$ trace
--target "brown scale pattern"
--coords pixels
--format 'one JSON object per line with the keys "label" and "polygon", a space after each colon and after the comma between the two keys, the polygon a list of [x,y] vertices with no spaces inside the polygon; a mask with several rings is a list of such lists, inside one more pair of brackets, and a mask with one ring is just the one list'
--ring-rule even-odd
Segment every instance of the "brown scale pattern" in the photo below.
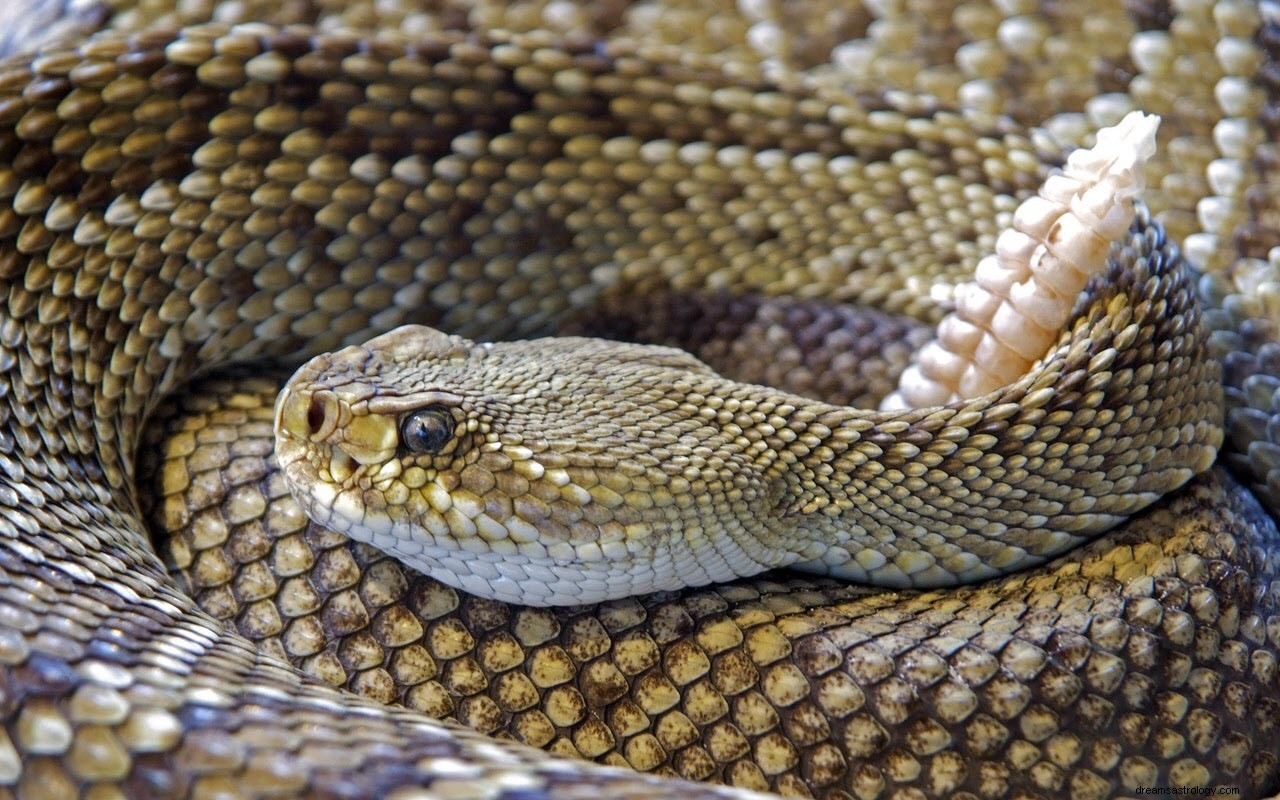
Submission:
{"label": "brown scale pattern", "polygon": [[[1278,662],[1263,633],[1278,604],[1274,591],[1247,576],[1271,573],[1278,534],[1267,515],[1222,471],[1210,474],[1145,518],[1043,568],[953,593],[896,593],[780,575],[708,589],[610,603],[591,608],[520,608],[467,596],[308,521],[275,471],[271,425],[279,377],[211,380],[162,411],[146,447],[142,479],[156,505],[147,515],[169,563],[203,608],[270,652],[335,686],[557,752],[650,772],[812,797],[893,796],[905,784],[931,797],[1043,796],[1108,797],[1121,785],[1218,783],[1255,791],[1274,777],[1280,755],[1270,748],[1280,701],[1260,690],[1275,681]],[[1200,658],[1215,652],[1212,670]]]}
{"label": "brown scale pattern", "polygon": [[[1274,225],[1275,22],[1240,0],[1179,4],[919,2],[850,9],[836,2],[494,3],[17,0],[1,13],[0,142],[0,795],[24,797],[716,797],[739,793],[568,764],[324,686],[197,609],[167,576],[135,511],[132,458],[145,412],[199,368],[266,355],[295,358],[412,319],[497,335],[553,330],[576,314],[569,300],[599,278],[621,296],[708,285],[771,296],[806,292],[935,320],[950,285],[972,268],[1014,206],[1070,145],[1134,105],[1166,116],[1147,203],[1215,279],[1216,344],[1249,354],[1229,375],[1237,465],[1268,476],[1268,448],[1253,448],[1257,418],[1238,409],[1271,410],[1276,249],[1265,242]],[[656,675],[650,689],[623,692],[645,714],[672,722],[634,734],[637,762],[658,742],[700,774],[717,751],[747,779],[847,771],[832,796],[1118,796],[1139,785],[1221,783],[1254,797],[1276,789],[1275,531],[1247,494],[1216,472],[1073,560],[1008,580],[1002,596],[976,589],[907,599],[917,622],[854,590],[819,581],[742,585],[567,613],[566,622],[438,593],[424,617],[459,630],[428,651],[438,670],[460,641],[555,648],[581,660],[573,683],[586,719],[621,686],[605,673]],[[734,738],[686,744],[690,709],[717,709],[716,692],[730,709],[706,730],[740,729],[762,761],[737,760]],[[422,694],[502,710],[476,656],[448,687]],[[571,744],[622,740],[607,719],[556,733]],[[346,592],[381,572],[373,565],[352,584],[339,554],[327,581]],[[943,740],[988,747],[963,771]],[[578,712],[567,687],[553,708],[526,707],[567,722]],[[373,664],[373,649],[357,628],[348,662]],[[1025,638],[1002,632],[995,604],[1008,602]],[[333,620],[354,628],[367,597],[357,596]],[[952,727],[927,724],[922,709],[955,716],[979,703]],[[250,593],[275,581],[250,565],[243,580]],[[826,697],[831,749],[814,742]],[[434,611],[453,603],[469,614],[444,621]],[[797,751],[799,772],[774,771]],[[518,658],[498,645],[494,665]]]}
{"label": "brown scale pattern", "polygon": [[[520,572],[482,588],[484,570],[469,580],[465,559],[414,559],[417,547],[373,538],[366,541],[459,588],[497,599],[534,604],[585,602],[751,575],[750,565],[783,566],[788,552],[834,565],[830,575],[885,585],[906,577],[922,589],[978,579],[964,570],[978,558],[1008,572],[1058,555],[1133,513],[1210,466],[1220,440],[1220,368],[1205,359],[1194,292],[1165,239],[1141,216],[1115,257],[1118,263],[1089,295],[1052,356],[1020,379],[982,399],[895,415],[816,402],[721,378],[700,366],[676,370],[654,365],[635,345],[567,340],[500,343],[460,360],[452,356],[438,370],[427,356],[438,349],[439,332],[402,344],[379,340],[391,358],[372,362],[364,346],[324,356],[300,369],[281,404],[281,428],[304,432],[313,410],[340,392],[378,391],[388,401],[412,387],[457,391],[467,398],[467,436],[421,467],[439,471],[438,484],[457,487],[455,503],[492,503],[492,519],[522,518],[540,534],[523,548],[531,557],[567,539],[589,558],[598,524],[602,548],[640,519],[660,530],[679,512],[680,536],[628,537],[627,551],[611,550],[603,570],[557,581],[554,573]],[[547,471],[526,477],[509,460],[484,461],[488,443],[518,437],[547,453]],[[350,453],[396,433],[397,414],[373,415],[337,426]],[[327,481],[323,451],[320,472],[286,466],[286,478],[313,519],[344,531],[344,522],[298,487]],[[416,476],[406,468],[401,486],[363,493],[371,515],[412,509]],[[752,561],[714,572],[720,548],[744,542]],[[683,583],[645,582],[647,568],[675,561]],[[466,525],[458,521],[453,548],[472,553]],[[722,402],[735,414],[708,421],[704,411]],[[276,443],[282,465],[296,457],[291,440]],[[435,523],[426,511],[408,512],[428,530]],[[752,553],[757,542],[784,555]],[[821,555],[810,548],[815,539],[831,549]],[[607,393],[577,391],[592,385],[610,388]],[[547,382],[546,391],[517,400]],[[574,391],[556,392],[560,379]]]}

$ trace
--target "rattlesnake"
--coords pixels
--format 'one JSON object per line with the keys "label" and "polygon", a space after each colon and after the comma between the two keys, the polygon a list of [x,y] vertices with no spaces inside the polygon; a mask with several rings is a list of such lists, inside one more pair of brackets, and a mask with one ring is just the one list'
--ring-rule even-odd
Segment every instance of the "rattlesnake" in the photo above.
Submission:
{"label": "rattlesnake", "polygon": [[[733,792],[560,761],[309,682],[195,609],[166,576],[138,517],[132,457],[144,417],[158,399],[214,363],[315,353],[406,321],[426,321],[465,335],[522,336],[556,330],[594,279],[619,277],[622,299],[696,288],[688,276],[740,274],[762,293],[822,292],[937,321],[935,294],[972,268],[1009,210],[1090,121],[1058,107],[1106,118],[1132,102],[1163,113],[1169,127],[1148,200],[1199,266],[1209,345],[1224,361],[1231,463],[1269,499],[1268,403],[1275,385],[1270,330],[1268,131],[1276,33],[1252,5],[1222,2],[1211,7],[1047,10],[1037,15],[973,4],[900,16],[891,8],[720,8],[549,4],[498,8],[447,4],[418,12],[357,5],[329,15],[302,3],[270,15],[252,3],[158,9],[146,4],[48,6],[71,21],[34,32],[35,12],[10,30],[22,46],[78,32],[84,39],[6,61],[0,78],[1,272],[8,301],[0,328],[5,368],[0,613],[6,723],[0,782],[26,796],[280,794],[413,796],[408,785],[442,796],[725,795]],[[799,794],[1114,796],[1152,785],[1224,784],[1256,795],[1275,787],[1274,526],[1235,479],[1218,469],[1080,555],[996,584],[894,599],[824,582],[758,583],[566,613],[507,611],[453,595],[454,617],[424,615],[434,658],[469,636],[476,654],[507,651],[504,663],[465,652],[485,681],[460,716],[494,706],[525,739],[542,713],[554,748]],[[574,171],[574,146],[625,136],[671,154],[646,175]],[[762,153],[727,184],[709,183],[680,147]],[[542,679],[557,646],[568,678],[534,686],[532,704],[509,714],[500,677]],[[758,210],[734,239],[714,221],[740,195]],[[842,157],[862,175],[848,186],[822,180],[819,165]],[[1130,250],[1172,246],[1143,222]],[[1062,77],[1017,52],[1033,44]],[[110,22],[137,35],[82,30]],[[617,206],[587,203],[601,186]],[[1046,123],[1048,133],[1029,132],[1013,121]],[[583,714],[558,715],[577,695]]]}

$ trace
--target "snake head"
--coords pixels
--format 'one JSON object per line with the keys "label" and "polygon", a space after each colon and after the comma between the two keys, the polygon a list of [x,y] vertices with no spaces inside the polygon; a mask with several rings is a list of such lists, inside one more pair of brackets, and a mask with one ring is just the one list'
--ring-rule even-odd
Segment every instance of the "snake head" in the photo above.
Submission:
{"label": "snake head", "polygon": [[808,554],[774,535],[768,514],[758,512],[774,502],[781,490],[769,476],[767,452],[745,440],[734,400],[707,402],[725,380],[686,352],[667,348],[567,338],[481,345],[422,326],[407,326],[359,345],[316,357],[299,369],[279,396],[276,412],[277,455],[291,491],[314,521],[368,543],[451,585],[486,597],[538,605],[583,603],[730,579]]}

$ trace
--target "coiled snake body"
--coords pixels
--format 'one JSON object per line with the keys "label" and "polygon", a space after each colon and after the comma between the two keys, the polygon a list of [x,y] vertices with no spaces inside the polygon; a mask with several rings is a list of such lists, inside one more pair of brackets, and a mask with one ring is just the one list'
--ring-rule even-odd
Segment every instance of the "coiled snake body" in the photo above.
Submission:
{"label": "coiled snake body", "polygon": [[[930,5],[910,15],[807,3],[795,9],[547,4],[258,8],[253,2],[160,8],[126,3],[42,5],[13,16],[14,56],[0,69],[0,364],[0,664],[0,789],[21,797],[418,796],[496,797],[734,795],[731,790],[571,763],[339,691],[302,675],[205,614],[167,578],[140,517],[133,458],[147,413],[201,370],[264,357],[294,360],[412,321],[486,338],[543,334],[579,323],[589,307],[682,292],[825,295],[936,321],[939,296],[989,248],[1016,195],[1031,192],[1067,142],[1128,103],[1163,113],[1170,128],[1148,201],[1207,274],[1194,288],[1162,231],[1142,216],[1089,309],[1115,306],[1155,331],[1167,306],[1203,304],[1205,335],[1180,337],[1199,312],[1153,338],[1152,352],[1185,368],[1124,395],[1130,405],[1203,405],[1175,378],[1221,358],[1231,467],[1202,475],[1147,514],[1041,570],[949,593],[869,594],[828,581],[758,582],[562,612],[510,609],[397,578],[419,620],[417,640],[397,640],[391,602],[360,577],[333,583],[323,614],[338,622],[360,602],[377,611],[334,652],[354,683],[376,670],[421,678],[402,698],[411,707],[442,685],[458,717],[533,743],[663,772],[829,797],[1121,796],[1149,786],[1233,786],[1254,797],[1277,788],[1276,528],[1240,479],[1273,504],[1271,397],[1276,390],[1273,147],[1276,30],[1272,7],[1238,3],[1021,12],[1001,4]],[[280,549],[235,577],[228,596],[293,611],[305,596]],[[233,502],[233,549],[270,528]],[[324,583],[336,570],[317,565],[301,582]],[[1054,137],[1020,127],[1044,121]]]}

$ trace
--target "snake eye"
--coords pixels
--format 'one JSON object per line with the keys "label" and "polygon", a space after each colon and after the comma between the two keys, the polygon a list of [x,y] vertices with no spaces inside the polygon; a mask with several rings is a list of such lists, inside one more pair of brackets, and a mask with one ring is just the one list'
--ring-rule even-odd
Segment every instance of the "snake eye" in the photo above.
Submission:
{"label": "snake eye", "polygon": [[411,453],[427,455],[439,454],[452,437],[455,429],[455,421],[449,410],[445,406],[433,405],[415,411],[407,415],[400,423],[400,435],[403,446]]}

